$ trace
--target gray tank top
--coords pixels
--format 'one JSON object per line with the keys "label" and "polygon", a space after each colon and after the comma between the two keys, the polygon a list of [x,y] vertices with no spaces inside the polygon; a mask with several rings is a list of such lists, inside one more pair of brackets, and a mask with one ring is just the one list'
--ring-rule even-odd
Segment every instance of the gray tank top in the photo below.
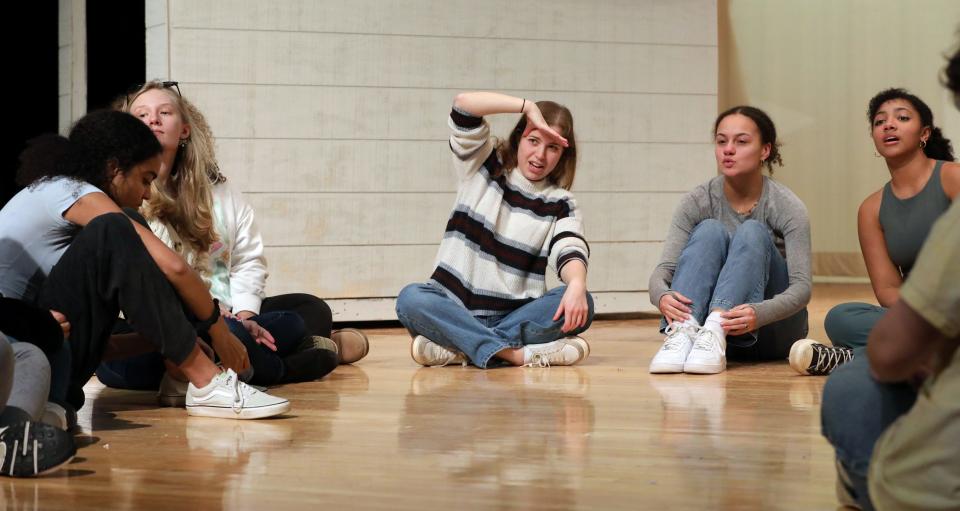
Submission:
{"label": "gray tank top", "polygon": [[879,211],[879,219],[884,235],[888,254],[904,278],[908,275],[925,240],[933,224],[941,214],[949,208],[951,201],[942,188],[941,173],[942,161],[937,161],[933,171],[927,183],[919,193],[906,199],[899,199],[893,194],[890,181],[884,186]]}

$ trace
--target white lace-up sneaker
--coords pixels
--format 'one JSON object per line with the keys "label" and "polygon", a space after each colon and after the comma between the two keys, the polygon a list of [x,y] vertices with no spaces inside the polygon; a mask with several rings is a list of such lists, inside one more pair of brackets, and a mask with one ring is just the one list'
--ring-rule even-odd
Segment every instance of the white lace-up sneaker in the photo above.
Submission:
{"label": "white lace-up sneaker", "polygon": [[411,356],[414,361],[424,366],[444,366],[458,363],[463,365],[467,365],[467,361],[466,357],[463,353],[449,349],[438,344],[421,335],[417,335],[412,341],[411,346]]}
{"label": "white lace-up sneaker", "polygon": [[290,409],[289,401],[260,391],[240,381],[235,372],[229,369],[215,376],[207,386],[198,389],[190,382],[186,395],[187,415],[233,419],[253,419],[264,418],[282,414]]}
{"label": "white lace-up sneaker", "polygon": [[701,327],[697,331],[693,341],[693,346],[688,355],[683,367],[684,373],[703,374],[716,374],[724,371],[726,367],[726,360],[725,351],[717,334],[706,328]]}
{"label": "white lace-up sneaker", "polygon": [[684,371],[684,365],[693,345],[693,341],[691,337],[695,332],[694,327],[677,322],[673,322],[664,330],[667,335],[661,348],[655,355],[650,364],[649,372],[654,374],[665,373],[680,373]]}
{"label": "white lace-up sneaker", "polygon": [[524,349],[524,367],[548,367],[552,365],[563,366],[573,365],[587,358],[590,352],[589,344],[583,339],[577,336],[571,336],[547,343],[526,345]]}

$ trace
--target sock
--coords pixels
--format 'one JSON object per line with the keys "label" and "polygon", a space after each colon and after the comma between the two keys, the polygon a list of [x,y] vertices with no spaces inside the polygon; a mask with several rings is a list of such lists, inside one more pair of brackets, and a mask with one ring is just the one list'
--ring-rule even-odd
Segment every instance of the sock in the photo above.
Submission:
{"label": "sock", "polygon": [[721,343],[721,347],[726,347],[726,334],[721,324],[724,318],[721,315],[721,311],[714,311],[709,314],[703,326],[704,328],[711,331],[717,335]]}

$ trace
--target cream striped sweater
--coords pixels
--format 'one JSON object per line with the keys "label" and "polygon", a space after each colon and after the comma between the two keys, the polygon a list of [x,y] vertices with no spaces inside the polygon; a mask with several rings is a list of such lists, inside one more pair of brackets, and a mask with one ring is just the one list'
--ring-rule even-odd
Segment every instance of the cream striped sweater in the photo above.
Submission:
{"label": "cream striped sweater", "polygon": [[531,182],[518,171],[508,171],[495,178],[501,167],[487,121],[455,109],[448,120],[451,129],[450,144],[459,181],[455,207],[448,221],[431,280],[446,290],[448,295],[463,305],[475,316],[504,315],[546,293],[545,273],[548,266],[556,269],[558,275],[565,264],[577,258],[587,265],[589,248],[583,233],[582,216],[571,193],[547,181]]}

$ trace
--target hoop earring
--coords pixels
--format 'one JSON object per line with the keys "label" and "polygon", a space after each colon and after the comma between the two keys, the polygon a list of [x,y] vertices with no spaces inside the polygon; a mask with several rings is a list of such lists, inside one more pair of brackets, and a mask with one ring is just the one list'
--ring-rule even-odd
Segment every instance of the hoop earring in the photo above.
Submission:
{"label": "hoop earring", "polygon": [[920,146],[921,149],[925,149],[925,148],[927,144],[926,140],[921,139]]}

